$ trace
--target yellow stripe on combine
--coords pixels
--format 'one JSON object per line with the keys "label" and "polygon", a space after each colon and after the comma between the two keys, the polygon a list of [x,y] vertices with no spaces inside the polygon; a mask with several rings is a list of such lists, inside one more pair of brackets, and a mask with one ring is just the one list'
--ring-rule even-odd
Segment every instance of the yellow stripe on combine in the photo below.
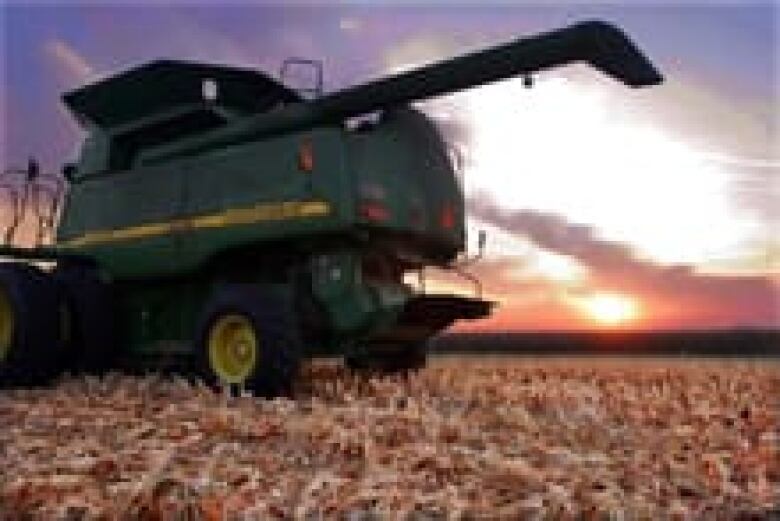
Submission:
{"label": "yellow stripe on combine", "polygon": [[164,222],[143,224],[120,229],[90,231],[81,236],[66,240],[58,245],[68,247],[79,247],[110,242],[138,239],[197,229],[217,228],[221,227],[297,218],[307,218],[328,216],[331,209],[328,201],[296,201],[276,203],[264,203],[244,208],[233,208],[218,213],[201,215]]}

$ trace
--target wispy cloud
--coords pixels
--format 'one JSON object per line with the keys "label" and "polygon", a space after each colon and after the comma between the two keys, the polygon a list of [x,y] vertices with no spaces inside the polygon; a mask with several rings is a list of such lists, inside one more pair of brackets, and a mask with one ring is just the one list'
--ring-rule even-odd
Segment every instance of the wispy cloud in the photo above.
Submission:
{"label": "wispy cloud", "polygon": [[64,41],[59,39],[53,39],[45,42],[44,47],[45,52],[56,64],[62,73],[66,75],[69,81],[77,83],[81,83],[95,75],[95,68],[89,63],[87,59],[74,49],[71,45]]}
{"label": "wispy cloud", "polygon": [[363,27],[363,23],[362,19],[356,17],[348,16],[344,16],[339,21],[339,27],[343,32],[348,33],[359,33]]}

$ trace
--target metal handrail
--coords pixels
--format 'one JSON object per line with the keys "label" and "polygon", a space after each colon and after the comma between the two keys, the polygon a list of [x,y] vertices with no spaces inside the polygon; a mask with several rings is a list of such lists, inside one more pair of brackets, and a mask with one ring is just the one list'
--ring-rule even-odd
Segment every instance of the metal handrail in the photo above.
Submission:
{"label": "metal handrail", "polygon": [[34,236],[35,246],[41,246],[47,239],[51,240],[58,221],[67,184],[61,176],[54,174],[40,172],[37,162],[30,160],[27,169],[14,167],[8,168],[0,172],[0,191],[8,195],[8,202],[10,206],[10,222],[5,218],[0,221],[0,228],[2,236],[2,244],[6,246],[18,245],[18,234],[22,225],[31,215],[34,219],[35,225]]}

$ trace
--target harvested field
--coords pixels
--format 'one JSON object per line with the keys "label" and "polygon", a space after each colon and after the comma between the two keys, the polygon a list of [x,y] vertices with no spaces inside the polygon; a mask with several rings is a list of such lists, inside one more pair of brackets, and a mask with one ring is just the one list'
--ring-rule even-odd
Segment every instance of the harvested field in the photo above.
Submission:
{"label": "harvested field", "polygon": [[580,359],[466,358],[440,358],[412,377],[359,378],[330,363],[315,363],[306,368],[295,400],[228,399],[179,379],[109,375],[103,378],[66,379],[50,390],[0,391],[0,519],[400,519],[770,519],[780,503],[780,365],[776,362]]}

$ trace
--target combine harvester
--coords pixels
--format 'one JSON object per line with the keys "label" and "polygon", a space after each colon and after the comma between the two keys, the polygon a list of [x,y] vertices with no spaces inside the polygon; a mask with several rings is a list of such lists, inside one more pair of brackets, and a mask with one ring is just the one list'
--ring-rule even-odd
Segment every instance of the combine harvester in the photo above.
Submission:
{"label": "combine harvester", "polygon": [[302,358],[316,352],[344,356],[350,367],[404,370],[424,365],[428,340],[455,321],[489,316],[492,304],[480,298],[424,294],[405,284],[402,277],[430,266],[456,270],[465,250],[464,200],[447,146],[433,122],[408,103],[465,89],[574,62],[584,62],[632,87],[659,84],[663,77],[619,29],[603,22],[585,22],[311,99],[260,72],[222,66],[158,60],[65,94],[64,102],[88,132],[78,162],[62,169],[68,185],[53,245],[29,248],[7,245],[0,251],[6,261],[0,264],[0,386],[44,384],[63,371],[96,371],[125,366],[168,367],[195,373],[209,382],[243,386],[262,396],[287,393]]}

